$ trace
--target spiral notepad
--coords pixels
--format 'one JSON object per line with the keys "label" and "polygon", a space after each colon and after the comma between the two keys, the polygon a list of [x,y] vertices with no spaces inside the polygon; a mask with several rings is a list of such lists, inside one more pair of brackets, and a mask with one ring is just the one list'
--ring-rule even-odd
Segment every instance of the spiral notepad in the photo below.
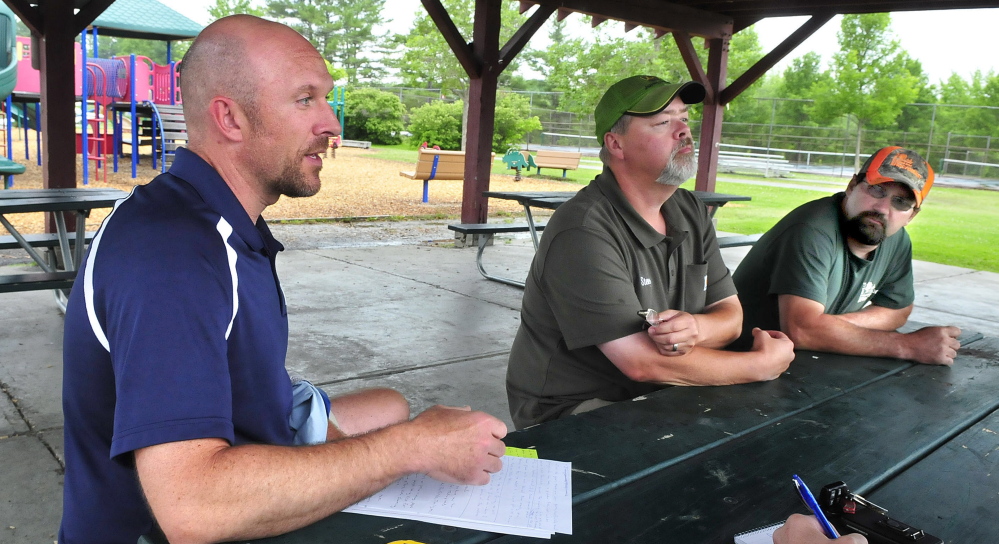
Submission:
{"label": "spiral notepad", "polygon": [[750,531],[739,533],[734,536],[734,540],[735,544],[773,544],[772,534],[783,525],[783,521]]}

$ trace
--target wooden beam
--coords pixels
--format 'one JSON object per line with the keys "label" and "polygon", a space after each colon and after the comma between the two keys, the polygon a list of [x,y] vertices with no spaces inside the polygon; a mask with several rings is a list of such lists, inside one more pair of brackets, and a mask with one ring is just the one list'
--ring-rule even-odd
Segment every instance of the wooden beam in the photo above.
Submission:
{"label": "wooden beam", "polygon": [[628,22],[624,22],[624,27],[625,33],[628,33],[640,26],[636,24]]}
{"label": "wooden beam", "polygon": [[705,101],[714,100],[713,94],[713,89],[710,84],[692,43],[690,35],[683,31],[675,30],[672,32],[675,42],[693,81],[699,82],[704,86],[707,93]]}
{"label": "wooden beam", "polygon": [[39,8],[32,6],[25,0],[3,0],[6,4],[28,28],[32,32],[38,34],[42,33],[44,26],[44,19]]}
{"label": "wooden beam", "polygon": [[[74,0],[45,0],[40,6],[45,23],[39,44],[39,51],[31,51],[40,58],[40,84],[42,127],[42,164],[43,184],[44,188],[71,188],[76,186],[76,161],[75,130],[76,124],[74,80],[75,59],[74,42],[77,35],[74,29]],[[47,232],[55,232],[55,224],[51,214],[47,214],[46,228]],[[67,229],[75,229],[75,218],[67,218]]]}
{"label": "wooden beam", "polygon": [[499,52],[499,65],[500,71],[504,70],[513,60],[527,44],[533,36],[543,25],[555,10],[552,6],[537,6],[539,7],[508,41]]}
{"label": "wooden beam", "polygon": [[692,35],[708,38],[731,38],[732,18],[727,16],[670,2],[647,0],[612,1],[602,0],[530,0],[538,5],[550,5],[591,16],[603,20],[611,19],[625,21],[637,22],[645,26],[659,27],[668,30],[683,30]]}
{"label": "wooden beam", "polygon": [[557,21],[561,21],[563,20],[571,14],[574,13],[570,10],[561,9],[557,9],[557,15],[556,19]]}
{"label": "wooden beam", "polygon": [[458,60],[470,78],[479,77],[482,69],[481,64],[477,62],[472,53],[472,47],[464,39],[444,7],[439,0],[421,0],[429,15],[456,56]]}
{"label": "wooden beam", "polygon": [[702,107],[702,116],[698,158],[698,170],[696,180],[695,189],[703,191],[713,192],[715,188],[724,110],[724,105],[714,98],[719,96],[726,82],[729,51],[729,41],[721,39],[711,39],[707,41],[709,49],[707,77],[710,91]]}
{"label": "wooden beam", "polygon": [[534,6],[534,4],[528,1],[524,0],[520,0],[519,5],[519,13],[523,14],[527,12],[530,8]]}
{"label": "wooden beam", "polygon": [[481,68],[478,77],[471,77],[469,89],[465,149],[465,178],[463,184],[462,223],[485,223],[488,215],[488,199],[481,194],[489,189],[493,132],[495,123],[495,109],[499,67],[499,30],[501,26],[501,8],[503,0],[476,0],[473,28],[472,54]]}
{"label": "wooden beam", "polygon": [[115,0],[89,0],[83,7],[74,17],[74,25],[75,33],[79,34],[85,29],[112,4]]}
{"label": "wooden beam", "polygon": [[721,93],[720,100],[723,105],[729,103],[741,94],[746,89],[816,31],[826,24],[835,15],[832,13],[813,16],[769,53],[758,61],[735,80]]}
{"label": "wooden beam", "polygon": [[604,22],[607,21],[607,18],[595,15],[591,15],[591,28],[595,28]]}

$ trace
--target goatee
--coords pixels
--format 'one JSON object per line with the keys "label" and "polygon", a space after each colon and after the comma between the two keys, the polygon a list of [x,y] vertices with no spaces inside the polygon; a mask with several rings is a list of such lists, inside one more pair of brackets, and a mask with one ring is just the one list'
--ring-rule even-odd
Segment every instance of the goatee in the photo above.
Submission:
{"label": "goatee", "polygon": [[686,153],[682,155],[678,155],[680,149],[693,146],[693,142],[692,138],[688,138],[680,142],[680,143],[671,153],[667,164],[655,182],[662,184],[673,186],[679,186],[696,174],[697,165],[694,153]]}
{"label": "goatee", "polygon": [[[845,226],[847,236],[864,245],[875,246],[880,244],[885,239],[887,219],[885,216],[874,211],[862,212],[854,217],[847,220]],[[864,221],[868,218],[877,221]]]}

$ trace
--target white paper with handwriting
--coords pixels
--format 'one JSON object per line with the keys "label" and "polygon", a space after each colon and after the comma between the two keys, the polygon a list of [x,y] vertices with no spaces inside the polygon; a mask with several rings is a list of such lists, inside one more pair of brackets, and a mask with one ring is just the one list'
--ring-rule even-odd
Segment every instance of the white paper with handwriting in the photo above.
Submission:
{"label": "white paper with handwriting", "polygon": [[571,494],[571,463],[539,459],[504,456],[502,470],[492,476],[489,484],[482,486],[458,485],[439,482],[425,475],[410,475],[395,482],[383,490],[345,509],[346,512],[414,520],[499,533],[545,538],[550,538],[553,533],[572,534]]}

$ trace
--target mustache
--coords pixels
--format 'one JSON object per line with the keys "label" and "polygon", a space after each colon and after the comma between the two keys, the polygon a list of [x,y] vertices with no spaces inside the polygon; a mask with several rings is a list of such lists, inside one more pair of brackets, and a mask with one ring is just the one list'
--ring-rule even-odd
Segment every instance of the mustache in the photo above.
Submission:
{"label": "mustache", "polygon": [[324,152],[329,146],[329,137],[318,137],[306,146],[307,154],[316,154]]}
{"label": "mustache", "polygon": [[887,225],[887,217],[884,215],[875,211],[867,211],[859,213],[855,218],[859,220],[869,217],[877,220],[883,225]]}
{"label": "mustache", "polygon": [[681,149],[688,146],[693,147],[694,141],[692,137],[686,137],[681,139],[679,143],[670,153],[669,161],[671,164],[678,154]]}

